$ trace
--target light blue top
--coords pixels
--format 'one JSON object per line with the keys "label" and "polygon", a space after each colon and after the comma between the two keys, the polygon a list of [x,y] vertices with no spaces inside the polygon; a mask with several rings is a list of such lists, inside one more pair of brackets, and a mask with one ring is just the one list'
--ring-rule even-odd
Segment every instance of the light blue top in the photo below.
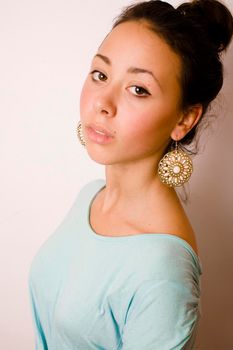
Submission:
{"label": "light blue top", "polygon": [[187,242],[176,236],[164,233],[145,233],[131,236],[109,237],[95,233],[90,225],[89,217],[91,204],[96,195],[105,185],[105,180],[99,179],[89,183],[82,188],[68,214],[52,236],[45,242],[32,262],[29,279],[31,301],[35,324],[36,342],[37,350],[138,350],[167,350],[194,349],[195,332],[200,311],[200,284],[201,267],[198,257]]}

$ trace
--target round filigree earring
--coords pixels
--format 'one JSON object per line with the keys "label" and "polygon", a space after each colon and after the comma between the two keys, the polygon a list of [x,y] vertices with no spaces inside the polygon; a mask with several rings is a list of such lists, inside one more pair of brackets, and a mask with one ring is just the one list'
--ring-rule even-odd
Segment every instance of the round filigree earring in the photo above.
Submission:
{"label": "round filigree earring", "polygon": [[183,185],[184,183],[188,181],[191,175],[193,170],[193,166],[191,158],[183,151],[179,149],[177,141],[175,141],[175,149],[165,154],[159,163],[158,168],[158,174],[161,181],[165,184],[171,187],[175,187]]}
{"label": "round filigree earring", "polygon": [[77,130],[77,135],[79,140],[81,144],[85,147],[86,144],[84,138],[82,131],[82,125],[80,120],[78,123],[77,129],[76,132]]}

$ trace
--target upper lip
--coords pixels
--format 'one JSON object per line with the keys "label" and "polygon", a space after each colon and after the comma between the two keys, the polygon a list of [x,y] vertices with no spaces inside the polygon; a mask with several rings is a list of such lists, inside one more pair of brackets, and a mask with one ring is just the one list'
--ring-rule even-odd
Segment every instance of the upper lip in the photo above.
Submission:
{"label": "upper lip", "polygon": [[86,126],[89,128],[91,128],[95,130],[96,131],[98,131],[102,132],[108,136],[112,137],[114,136],[113,132],[109,130],[101,125],[93,123],[91,123]]}

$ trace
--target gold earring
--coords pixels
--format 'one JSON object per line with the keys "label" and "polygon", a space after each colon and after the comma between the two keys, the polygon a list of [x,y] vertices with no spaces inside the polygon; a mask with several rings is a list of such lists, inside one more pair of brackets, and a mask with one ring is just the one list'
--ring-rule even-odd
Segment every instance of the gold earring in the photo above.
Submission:
{"label": "gold earring", "polygon": [[193,170],[193,166],[191,158],[183,151],[178,148],[177,140],[175,142],[175,149],[165,154],[164,156],[160,161],[158,167],[158,174],[161,181],[165,184],[171,187],[175,187],[180,186],[187,182],[191,176]]}
{"label": "gold earring", "polygon": [[79,140],[81,144],[85,147],[86,144],[84,138],[82,131],[82,126],[81,121],[78,122],[77,131],[77,135]]}

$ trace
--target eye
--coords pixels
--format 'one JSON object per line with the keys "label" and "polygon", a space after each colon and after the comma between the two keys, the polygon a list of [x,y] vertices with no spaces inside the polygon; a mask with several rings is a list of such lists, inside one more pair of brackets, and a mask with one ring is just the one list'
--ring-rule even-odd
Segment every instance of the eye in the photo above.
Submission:
{"label": "eye", "polygon": [[91,77],[92,75],[92,80],[95,81],[105,81],[107,79],[106,75],[101,72],[97,70],[92,70],[94,71],[90,72]]}
{"label": "eye", "polygon": [[132,86],[129,88],[133,88],[136,93],[137,94],[133,93],[135,96],[139,96],[144,97],[150,95],[151,95],[147,90],[142,87],[138,86]]}

